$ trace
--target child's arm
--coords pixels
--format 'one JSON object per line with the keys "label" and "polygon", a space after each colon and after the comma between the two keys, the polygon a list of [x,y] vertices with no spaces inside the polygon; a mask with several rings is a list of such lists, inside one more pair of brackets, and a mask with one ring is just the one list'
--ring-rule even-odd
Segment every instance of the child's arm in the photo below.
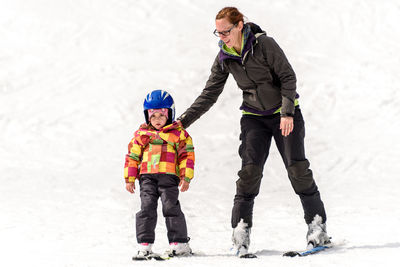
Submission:
{"label": "child's arm", "polygon": [[192,139],[188,133],[184,130],[182,130],[179,143],[178,150],[178,155],[179,173],[181,181],[179,185],[181,188],[181,192],[184,192],[188,190],[190,181],[194,176],[194,169],[195,157],[193,144]]}
{"label": "child's arm", "polygon": [[141,162],[143,151],[143,147],[140,141],[139,137],[135,132],[135,136],[132,140],[128,146],[128,153],[125,158],[124,176],[126,184],[126,188],[129,192],[134,193],[135,187],[135,181],[139,174],[139,167]]}

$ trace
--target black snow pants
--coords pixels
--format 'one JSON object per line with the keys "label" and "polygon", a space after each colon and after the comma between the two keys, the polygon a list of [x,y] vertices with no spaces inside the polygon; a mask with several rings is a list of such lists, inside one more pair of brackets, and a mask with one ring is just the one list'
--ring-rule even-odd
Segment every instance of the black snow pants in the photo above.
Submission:
{"label": "black snow pants", "polygon": [[300,198],[303,208],[305,221],[309,224],[317,214],[321,216],[324,224],[326,220],[325,210],[316,184],[313,178],[312,172],[309,168],[310,164],[305,156],[304,145],[305,130],[304,123],[300,108],[296,108],[294,118],[294,128],[290,135],[286,137],[282,136],[280,128],[280,114],[268,116],[264,116],[244,115],[241,119],[241,144],[239,148],[239,153],[242,159],[242,167],[238,174],[239,178],[236,183],[237,187],[232,214],[231,224],[234,229],[241,219],[252,228],[252,223],[254,200],[259,193],[260,185],[263,174],[263,168],[269,153],[272,137],[273,137],[287,170],[290,181],[295,192]]}
{"label": "black snow pants", "polygon": [[136,234],[138,243],[154,243],[155,237],[155,231],[157,220],[157,212],[158,198],[161,197],[163,217],[164,215],[167,230],[167,234],[169,242],[188,242],[186,221],[178,199],[179,191],[178,187],[180,180],[176,175],[164,174],[144,174],[140,176],[139,183],[140,187],[141,209],[136,215]]}

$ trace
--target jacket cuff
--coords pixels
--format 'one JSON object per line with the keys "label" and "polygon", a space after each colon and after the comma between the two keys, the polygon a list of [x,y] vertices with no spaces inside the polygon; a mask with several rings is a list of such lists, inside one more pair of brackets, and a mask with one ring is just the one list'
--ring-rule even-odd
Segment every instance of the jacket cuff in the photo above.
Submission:
{"label": "jacket cuff", "polygon": [[189,118],[185,112],[184,114],[183,114],[176,119],[177,120],[181,121],[182,125],[182,126],[184,129],[188,128],[191,124]]}
{"label": "jacket cuff", "polygon": [[183,180],[189,183],[191,182],[191,179],[187,177],[184,177]]}
{"label": "jacket cuff", "polygon": [[134,183],[135,181],[135,177],[127,177],[129,178],[125,178],[125,182],[128,183]]}
{"label": "jacket cuff", "polygon": [[282,99],[281,116],[294,116],[295,108],[295,102],[290,99],[286,97],[283,97]]}

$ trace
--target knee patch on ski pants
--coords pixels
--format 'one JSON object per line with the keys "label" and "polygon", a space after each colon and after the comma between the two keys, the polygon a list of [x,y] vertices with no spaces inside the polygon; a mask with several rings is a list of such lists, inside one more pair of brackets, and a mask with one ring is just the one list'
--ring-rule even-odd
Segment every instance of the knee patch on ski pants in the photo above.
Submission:
{"label": "knee patch on ski pants", "polygon": [[163,202],[162,212],[164,217],[166,217],[177,216],[181,214],[180,204],[179,201],[175,202],[168,201],[164,203]]}
{"label": "knee patch on ski pants", "polygon": [[300,161],[296,162],[288,167],[287,169],[289,178],[294,189],[296,193],[301,193],[307,190],[313,186],[314,182],[312,171],[309,168],[310,164],[308,160],[303,160],[305,161]]}
{"label": "knee patch on ski pants", "polygon": [[258,195],[259,192],[262,175],[262,168],[256,165],[250,164],[251,165],[246,165],[242,167],[242,169],[238,172],[238,176],[241,177],[236,181],[237,189],[237,194],[243,195],[242,194],[254,196]]}

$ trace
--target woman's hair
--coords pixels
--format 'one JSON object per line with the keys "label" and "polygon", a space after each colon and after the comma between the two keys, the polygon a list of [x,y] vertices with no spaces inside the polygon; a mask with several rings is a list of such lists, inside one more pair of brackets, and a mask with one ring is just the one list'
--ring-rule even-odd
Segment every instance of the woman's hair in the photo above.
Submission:
{"label": "woman's hair", "polygon": [[235,7],[224,7],[224,8],[220,10],[216,16],[216,20],[226,18],[230,23],[235,24],[240,22],[240,21],[244,22],[244,15]]}

